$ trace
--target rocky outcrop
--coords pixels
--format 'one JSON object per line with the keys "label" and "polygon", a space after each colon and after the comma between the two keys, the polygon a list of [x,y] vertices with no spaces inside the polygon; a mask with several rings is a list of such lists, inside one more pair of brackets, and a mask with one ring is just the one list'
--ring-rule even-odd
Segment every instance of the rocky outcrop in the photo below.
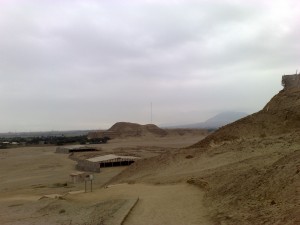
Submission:
{"label": "rocky outcrop", "polygon": [[285,90],[286,89],[300,88],[300,74],[295,74],[293,75],[284,75],[282,78],[282,84]]}

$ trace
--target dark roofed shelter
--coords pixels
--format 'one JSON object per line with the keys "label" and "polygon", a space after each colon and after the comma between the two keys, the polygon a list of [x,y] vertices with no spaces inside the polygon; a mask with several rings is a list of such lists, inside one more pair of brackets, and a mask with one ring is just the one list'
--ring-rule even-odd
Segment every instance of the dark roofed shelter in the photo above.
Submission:
{"label": "dark roofed shelter", "polygon": [[74,146],[69,146],[57,147],[56,149],[56,153],[62,153],[67,154],[75,152],[84,152],[97,151],[97,149],[92,147],[89,147],[81,145],[72,145]]}
{"label": "dark roofed shelter", "polygon": [[120,156],[112,154],[101,156],[100,156],[79,161],[76,167],[77,169],[85,171],[98,172],[100,172],[100,168],[108,167],[123,166],[127,166],[133,163],[137,160],[139,159],[139,157],[129,156]]}

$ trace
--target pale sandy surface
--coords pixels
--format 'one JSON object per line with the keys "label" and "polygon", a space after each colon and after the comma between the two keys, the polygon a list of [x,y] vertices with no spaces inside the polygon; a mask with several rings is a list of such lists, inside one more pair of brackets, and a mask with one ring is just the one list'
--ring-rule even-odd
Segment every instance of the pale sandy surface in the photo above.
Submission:
{"label": "pale sandy surface", "polygon": [[[104,168],[101,173],[95,174],[94,187],[94,193],[69,194],[67,193],[83,190],[85,184],[71,184],[69,174],[75,171],[76,162],[69,159],[68,155],[55,153],[55,147],[33,147],[0,150],[0,224],[10,225],[21,224],[119,224],[137,199],[139,200],[125,224],[161,224],[206,224],[205,210],[202,204],[203,192],[194,186],[180,183],[171,185],[122,184],[108,188],[102,188],[108,181],[127,167]],[[182,137],[156,138],[146,137],[142,139],[136,138],[113,140],[108,145],[100,145],[104,152],[113,152],[117,149],[124,148],[126,152],[142,150],[138,152],[143,157],[149,157],[165,150],[172,151],[180,147],[184,147],[194,143],[203,137],[192,135],[188,137]],[[58,195],[63,196],[59,199],[41,198],[45,195],[53,196]]]}
{"label": "pale sandy surface", "polygon": [[[137,199],[139,200],[128,216],[124,224],[152,224],[157,225],[164,224],[179,225],[183,224],[244,225],[300,225],[299,189],[300,180],[300,90],[289,92],[282,91],[272,99],[263,110],[220,129],[201,141],[203,137],[192,133],[188,135],[175,134],[162,138],[147,136],[114,140],[108,145],[98,145],[103,149],[95,154],[113,153],[138,155],[142,158],[126,169],[124,167],[108,168],[95,175],[94,193],[66,194],[71,191],[83,190],[83,184],[74,185],[67,183],[70,173],[74,171],[75,162],[68,159],[67,155],[54,153],[54,147],[0,150],[0,224],[11,225],[47,224],[54,225],[69,224],[87,225],[120,224]],[[62,194],[61,199],[39,199],[42,195]],[[93,154],[76,155],[77,159],[89,157]],[[118,184],[104,189],[107,185]],[[189,145],[189,148],[178,149]]]}
{"label": "pale sandy surface", "polygon": [[[138,203],[124,224],[127,225],[138,225],[143,224],[147,225],[158,224],[185,224],[206,225],[210,224],[206,216],[206,210],[201,203],[203,198],[204,193],[197,188],[187,184],[176,184],[176,185],[142,186],[135,192],[139,195],[140,199]],[[136,191],[133,188],[132,191]]]}
{"label": "pale sandy surface", "polygon": [[[2,202],[1,209],[2,213],[7,212],[1,215],[2,219],[1,224],[83,224],[86,222],[91,225],[95,219],[95,215],[98,211],[98,222],[101,224],[119,224],[115,221],[121,221],[129,210],[135,200],[139,199],[137,203],[123,224],[179,224],[191,224],[205,225],[210,224],[205,214],[206,210],[201,203],[203,196],[203,192],[191,185],[186,184],[164,185],[128,184],[122,184],[114,186],[95,190],[93,193],[85,193],[73,195],[65,195],[62,200],[54,199],[45,199],[39,200],[34,196],[18,196],[15,198],[5,198],[0,201]],[[62,209],[66,212],[60,213]],[[13,216],[6,213],[13,213]],[[95,213],[94,209],[98,209]]]}
{"label": "pale sandy surface", "polygon": [[192,144],[197,142],[206,136],[196,134],[182,135],[172,135],[164,137],[145,136],[141,138],[136,138],[132,137],[117,139],[113,139],[109,141],[109,144],[90,145],[96,147],[101,148],[104,153],[127,153],[142,157],[151,157],[164,152],[186,147]]}

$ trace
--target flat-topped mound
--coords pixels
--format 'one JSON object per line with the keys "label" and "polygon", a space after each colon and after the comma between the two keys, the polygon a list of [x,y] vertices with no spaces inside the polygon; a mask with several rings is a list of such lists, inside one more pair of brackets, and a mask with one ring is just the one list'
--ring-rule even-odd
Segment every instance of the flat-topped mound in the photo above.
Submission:
{"label": "flat-topped mound", "polygon": [[209,131],[204,129],[188,128],[175,128],[163,129],[153,124],[141,125],[137,123],[123,122],[116,122],[112,127],[105,131],[90,132],[87,137],[91,139],[96,138],[102,138],[107,137],[112,138],[116,138],[139,137],[160,137],[171,136],[180,138],[183,136],[198,136],[200,137],[209,135]]}
{"label": "flat-topped mound", "polygon": [[150,135],[159,136],[163,136],[167,134],[168,133],[164,130],[153,124],[141,125],[136,123],[122,122],[118,122],[112,126],[108,131],[112,132],[116,132],[120,137],[134,137]]}
{"label": "flat-topped mound", "polygon": [[105,137],[114,138],[138,137],[147,136],[162,137],[168,134],[167,133],[166,131],[153,124],[141,125],[136,123],[124,122],[116,122],[112,127],[105,131],[90,132],[88,135],[89,138],[101,138]]}

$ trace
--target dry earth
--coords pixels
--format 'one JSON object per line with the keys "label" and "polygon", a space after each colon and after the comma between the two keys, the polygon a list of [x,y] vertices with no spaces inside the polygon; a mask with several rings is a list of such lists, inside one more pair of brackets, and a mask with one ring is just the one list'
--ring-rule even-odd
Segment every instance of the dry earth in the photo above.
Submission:
{"label": "dry earth", "polygon": [[[94,192],[71,194],[84,190],[84,183],[72,184],[69,178],[69,174],[75,171],[76,162],[72,160],[65,154],[55,154],[55,147],[31,147],[2,150],[0,152],[0,224],[10,225],[17,224],[69,224],[120,224],[139,197],[139,200],[131,214],[141,216],[130,216],[124,224],[152,224],[153,220],[157,224],[179,224],[202,224],[206,224],[205,212],[201,200],[204,193],[191,185],[184,184],[168,185],[125,184],[104,188],[106,183],[127,167],[104,168],[101,173],[95,174],[95,180],[93,186]],[[190,133],[186,135],[173,135],[166,137],[152,137],[115,139],[104,145],[95,145],[102,149],[98,154],[116,153],[131,154],[137,154],[143,158],[147,158],[168,151],[174,151],[179,148],[189,146],[204,137],[196,133]],[[46,195],[50,197],[61,196],[56,199],[42,197]],[[89,157],[89,154],[84,153],[81,157]],[[196,213],[199,209],[203,214]],[[138,210],[144,211],[141,215]],[[155,213],[155,220],[152,219]],[[88,183],[88,191],[90,187]]]}
{"label": "dry earth", "polygon": [[[66,184],[69,173],[73,171],[75,163],[62,154],[54,154],[54,148],[18,149],[2,150],[0,157],[1,184],[0,193],[0,224],[146,224],[164,224],[179,225],[183,224],[228,225],[300,225],[299,177],[300,173],[300,89],[280,91],[261,111],[222,128],[200,141],[202,136],[190,134],[184,136],[177,134],[160,137],[143,135],[137,138],[126,138],[114,140],[109,145],[103,145],[99,154],[113,152],[128,154],[139,154],[143,158],[129,167],[108,168],[96,175],[95,192],[71,195],[66,192],[84,189],[82,184],[74,185]],[[60,199],[37,199],[45,194],[63,194]],[[76,155],[83,158],[89,155]],[[105,189],[108,184],[115,185]]]}
{"label": "dry earth", "polygon": [[299,199],[300,183],[299,177],[300,169],[300,89],[282,91],[269,102],[264,109],[259,112],[224,127],[213,133],[203,140],[187,148],[168,153],[164,153],[156,157],[142,160],[134,164],[117,176],[113,178],[111,182],[144,182],[156,184],[165,184],[185,182],[195,185],[205,191],[204,202],[209,211],[209,215],[214,224],[258,224],[280,225],[293,224],[300,224],[300,203]]}

